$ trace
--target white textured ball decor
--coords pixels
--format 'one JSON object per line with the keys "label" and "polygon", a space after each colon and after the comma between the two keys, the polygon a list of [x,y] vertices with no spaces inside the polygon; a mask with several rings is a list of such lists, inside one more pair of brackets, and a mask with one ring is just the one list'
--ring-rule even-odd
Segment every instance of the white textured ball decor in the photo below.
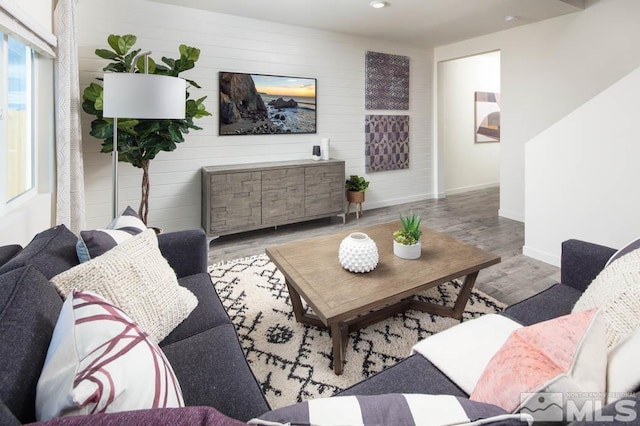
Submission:
{"label": "white textured ball decor", "polygon": [[343,239],[340,245],[338,257],[341,265],[350,272],[363,273],[372,271],[377,266],[379,258],[378,249],[376,244],[367,234],[359,232],[355,232]]}

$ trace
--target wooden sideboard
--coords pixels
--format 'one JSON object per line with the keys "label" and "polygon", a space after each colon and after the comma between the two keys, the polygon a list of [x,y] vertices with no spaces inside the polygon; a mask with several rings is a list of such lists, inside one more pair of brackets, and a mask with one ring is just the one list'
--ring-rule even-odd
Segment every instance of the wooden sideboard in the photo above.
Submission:
{"label": "wooden sideboard", "polygon": [[342,215],[344,219],[345,177],[345,162],[338,160],[298,160],[288,161],[202,167],[202,225],[208,236],[213,237],[274,226],[337,215]]}

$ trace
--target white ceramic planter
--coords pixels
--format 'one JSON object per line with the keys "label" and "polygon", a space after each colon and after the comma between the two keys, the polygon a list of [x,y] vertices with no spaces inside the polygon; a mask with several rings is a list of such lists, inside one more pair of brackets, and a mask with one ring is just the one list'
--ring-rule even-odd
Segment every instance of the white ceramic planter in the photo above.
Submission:
{"label": "white ceramic planter", "polygon": [[362,273],[371,271],[377,266],[379,258],[378,249],[376,244],[367,234],[359,232],[349,234],[341,243],[338,256],[340,264],[346,269],[351,272]]}
{"label": "white ceramic planter", "polygon": [[401,244],[394,240],[393,243],[394,254],[399,257],[405,259],[413,260],[419,258],[421,255],[421,242],[419,241],[412,245],[405,245]]}

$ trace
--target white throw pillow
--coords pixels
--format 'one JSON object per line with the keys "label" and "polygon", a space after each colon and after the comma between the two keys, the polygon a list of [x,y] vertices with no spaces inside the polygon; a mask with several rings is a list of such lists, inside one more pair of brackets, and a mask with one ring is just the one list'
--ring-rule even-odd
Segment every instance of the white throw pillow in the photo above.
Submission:
{"label": "white throw pillow", "polygon": [[614,402],[621,398],[630,394],[640,388],[640,366],[637,361],[640,360],[640,326],[636,330],[615,346],[608,354],[607,379],[607,404]]}
{"label": "white throw pillow", "polygon": [[[425,357],[463,390],[468,394],[472,392],[476,384],[492,357],[501,347],[514,330],[522,328],[520,324],[502,315],[488,314],[472,320],[461,323],[444,331],[428,337],[417,344],[412,348],[412,353],[418,353]],[[463,364],[464,368],[460,368]]]}
{"label": "white throw pillow", "polygon": [[135,320],[156,342],[160,342],[194,310],[198,303],[197,298],[187,289],[179,285],[175,273],[159,250],[156,235],[153,230],[145,230],[96,258],[65,271],[50,280],[64,298],[72,289],[87,290],[97,293],[119,307]]}
{"label": "white throw pillow", "polygon": [[61,416],[106,413],[149,408],[172,407],[184,407],[184,402],[179,384],[169,363],[160,349],[133,320],[121,310],[96,294],[85,292],[73,291],[66,299],[56,325],[36,391],[36,418],[41,421]]}
{"label": "white throw pillow", "polygon": [[640,326],[640,248],[626,254],[614,261],[600,272],[588,287],[574,306],[572,313],[586,311],[596,308],[601,309],[606,328],[607,340],[607,348],[610,350]]}

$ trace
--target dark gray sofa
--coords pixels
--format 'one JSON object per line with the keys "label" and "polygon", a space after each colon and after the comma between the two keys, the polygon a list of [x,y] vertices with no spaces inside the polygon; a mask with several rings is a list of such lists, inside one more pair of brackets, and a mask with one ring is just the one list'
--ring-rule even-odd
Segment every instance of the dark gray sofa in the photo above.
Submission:
{"label": "dark gray sofa", "polygon": [[[611,248],[573,239],[565,241],[562,245],[561,268],[561,282],[536,295],[506,308],[502,313],[524,325],[529,325],[571,313],[572,308],[586,288],[605,266],[608,260],[617,251]],[[372,395],[390,393],[411,393],[444,394],[465,397],[469,396],[425,358],[416,353],[397,364],[371,377],[344,390],[336,395]],[[640,389],[636,389],[636,398],[624,398],[635,401],[636,410],[639,414],[636,420],[625,424],[640,424]],[[601,419],[616,413],[613,406],[603,407]],[[607,420],[606,424],[613,424]]]}
{"label": "dark gray sofa", "polygon": [[[232,418],[245,421],[266,412],[270,409],[256,380],[246,361],[234,327],[216,294],[207,271],[208,246],[205,234],[201,229],[161,234],[158,239],[161,252],[175,271],[181,285],[189,289],[198,299],[198,305],[191,315],[165,338],[160,345],[171,364],[181,386],[186,406],[214,406],[219,412]],[[78,264],[75,248],[77,237],[64,226],[57,226],[41,233],[24,249],[16,245],[0,247],[0,425],[35,422],[35,390],[62,301],[48,280],[59,273]]]}
{"label": "dark gray sofa", "polygon": [[[158,235],[160,248],[179,278],[179,283],[193,292],[200,301],[195,311],[160,344],[171,364],[181,385],[187,409],[161,409],[110,415],[55,419],[50,424],[217,424],[235,424],[229,417],[244,421],[256,417],[270,409],[245,359],[234,328],[213,288],[207,269],[207,239],[202,229]],[[49,277],[78,264],[75,252],[76,237],[62,225],[39,234],[24,250],[18,246],[0,246],[0,426],[35,421],[35,388],[62,301],[48,282]],[[562,246],[561,284],[556,284],[543,292],[506,309],[503,314],[527,325],[569,313],[583,291],[602,269],[615,250],[577,240],[568,240]],[[421,355],[415,355],[339,393],[338,395],[372,395],[390,393],[412,393],[445,394],[467,397],[465,393]],[[603,408],[603,414],[616,414],[613,406]],[[640,410],[640,396],[632,399]],[[639,420],[624,424],[639,424]]]}

